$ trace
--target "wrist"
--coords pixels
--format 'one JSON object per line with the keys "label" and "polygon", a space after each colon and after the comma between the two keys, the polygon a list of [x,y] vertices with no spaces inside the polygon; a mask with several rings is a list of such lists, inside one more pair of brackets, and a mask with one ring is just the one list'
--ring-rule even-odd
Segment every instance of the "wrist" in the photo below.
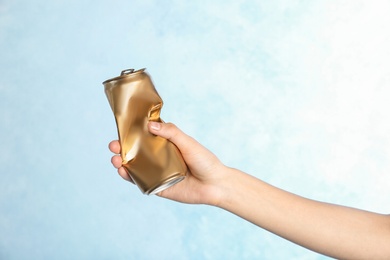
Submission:
{"label": "wrist", "polygon": [[223,165],[218,173],[220,177],[216,179],[214,184],[212,184],[210,200],[206,204],[217,207],[221,208],[225,207],[227,203],[232,200],[232,196],[234,196],[234,191],[239,180],[239,175],[241,172],[236,169],[227,166]]}

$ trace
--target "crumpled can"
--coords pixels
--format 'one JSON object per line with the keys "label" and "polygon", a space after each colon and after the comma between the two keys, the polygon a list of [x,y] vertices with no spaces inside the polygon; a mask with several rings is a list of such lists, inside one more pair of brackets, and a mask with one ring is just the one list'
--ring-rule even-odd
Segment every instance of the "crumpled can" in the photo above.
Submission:
{"label": "crumpled can", "polygon": [[133,181],[144,194],[151,195],[155,194],[179,182],[186,177],[187,167],[177,147],[169,141],[161,137],[151,134],[148,130],[147,125],[149,121],[163,122],[160,117],[160,112],[164,103],[156,90],[149,75],[142,69],[139,70],[129,69],[121,72],[120,76],[107,80],[103,82],[105,93],[115,117],[121,149],[122,166],[123,166]]}

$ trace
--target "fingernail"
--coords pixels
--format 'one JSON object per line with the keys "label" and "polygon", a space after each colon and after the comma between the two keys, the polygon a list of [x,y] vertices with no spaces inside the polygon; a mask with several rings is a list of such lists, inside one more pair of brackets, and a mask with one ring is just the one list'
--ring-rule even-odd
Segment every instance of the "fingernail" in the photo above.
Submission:
{"label": "fingernail", "polygon": [[161,129],[161,123],[151,121],[150,123],[150,127],[152,130],[156,130],[157,131]]}

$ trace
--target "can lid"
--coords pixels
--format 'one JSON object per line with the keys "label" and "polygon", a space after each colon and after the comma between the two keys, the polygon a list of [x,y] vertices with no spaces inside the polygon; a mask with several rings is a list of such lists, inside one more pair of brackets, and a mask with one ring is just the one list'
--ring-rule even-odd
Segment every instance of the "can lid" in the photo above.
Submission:
{"label": "can lid", "polygon": [[107,83],[108,82],[121,79],[133,74],[136,74],[144,72],[146,68],[143,68],[138,70],[132,69],[128,69],[122,70],[120,76],[109,79],[103,82],[103,84]]}

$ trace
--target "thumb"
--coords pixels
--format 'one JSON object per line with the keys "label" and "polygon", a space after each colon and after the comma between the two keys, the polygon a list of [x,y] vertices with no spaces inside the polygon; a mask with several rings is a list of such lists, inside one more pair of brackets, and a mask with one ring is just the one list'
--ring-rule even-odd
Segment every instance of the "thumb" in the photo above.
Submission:
{"label": "thumb", "polygon": [[199,145],[198,142],[183,132],[177,127],[174,124],[170,123],[164,123],[152,121],[151,120],[148,124],[148,128],[151,133],[157,135],[166,139],[170,141],[176,145],[183,154],[184,151],[184,153],[188,152],[191,148],[191,146],[198,145]]}

